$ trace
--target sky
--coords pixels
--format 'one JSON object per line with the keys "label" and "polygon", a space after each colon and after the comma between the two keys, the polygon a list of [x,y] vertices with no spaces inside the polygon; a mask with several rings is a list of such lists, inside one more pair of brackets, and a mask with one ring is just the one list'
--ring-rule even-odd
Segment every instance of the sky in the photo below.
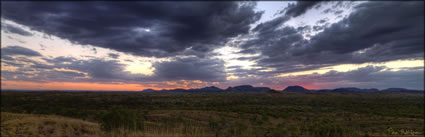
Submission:
{"label": "sky", "polygon": [[211,2],[176,2],[117,2],[85,2],[81,1],[67,2],[49,2],[45,1],[29,2],[9,2],[1,1],[1,89],[62,90],[106,90],[139,91],[145,89],[199,88],[209,86],[215,86],[223,89],[230,86],[249,85],[272,88],[279,90],[292,85],[300,85],[309,89],[329,89],[343,87],[374,88],[382,89],[395,87],[424,90],[424,1],[403,2],[399,1],[384,2],[350,1],[307,1]]}

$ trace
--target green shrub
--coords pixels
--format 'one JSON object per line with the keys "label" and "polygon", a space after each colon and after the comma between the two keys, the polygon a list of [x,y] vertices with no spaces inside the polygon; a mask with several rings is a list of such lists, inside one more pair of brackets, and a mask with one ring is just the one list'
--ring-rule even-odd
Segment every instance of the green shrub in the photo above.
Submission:
{"label": "green shrub", "polygon": [[240,135],[246,130],[247,130],[248,127],[243,123],[239,122],[236,122],[235,125],[235,129],[236,127],[235,131],[235,135]]}
{"label": "green shrub", "polygon": [[305,128],[307,129],[311,136],[320,137],[336,137],[353,136],[354,133],[353,132],[350,128],[346,127],[344,129],[342,125],[341,125],[328,120],[321,120],[323,121],[319,121],[307,124],[307,125]]}
{"label": "green shrub", "polygon": [[136,111],[129,109],[121,107],[112,107],[109,111],[103,114],[100,122],[102,127],[105,131],[109,131],[121,129],[131,130],[135,131],[136,130],[143,130],[144,125],[144,121],[142,117],[138,115]]}

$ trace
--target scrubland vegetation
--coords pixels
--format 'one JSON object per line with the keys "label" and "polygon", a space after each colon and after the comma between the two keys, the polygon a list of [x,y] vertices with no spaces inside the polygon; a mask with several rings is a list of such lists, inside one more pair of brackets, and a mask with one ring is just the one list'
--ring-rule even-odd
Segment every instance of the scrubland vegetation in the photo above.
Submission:
{"label": "scrubland vegetation", "polygon": [[295,136],[304,137],[308,136],[321,137],[334,136],[338,137],[359,136],[424,136],[424,94],[378,93],[342,94],[338,93],[241,93],[228,94],[224,93],[196,94],[148,93],[100,93],[40,92],[1,92],[1,136],[168,136],[201,136],[222,137],[239,136],[256,137],[271,136],[275,137],[284,136]]}
{"label": "scrubland vegetation", "polygon": [[49,115],[27,114],[20,114],[4,112],[1,112],[1,136],[21,137],[36,136],[79,136],[83,137],[94,136],[100,136],[101,131],[99,126],[97,123],[85,121],[77,119]]}

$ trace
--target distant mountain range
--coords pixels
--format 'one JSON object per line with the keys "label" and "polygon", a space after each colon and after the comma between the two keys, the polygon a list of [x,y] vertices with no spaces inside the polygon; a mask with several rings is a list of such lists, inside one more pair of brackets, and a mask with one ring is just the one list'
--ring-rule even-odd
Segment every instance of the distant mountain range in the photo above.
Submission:
{"label": "distant mountain range", "polygon": [[283,90],[282,91],[276,90],[266,87],[254,87],[250,85],[239,85],[241,86],[229,87],[226,89],[221,89],[214,86],[207,87],[196,89],[173,89],[165,90],[167,89],[160,90],[146,89],[140,92],[151,93],[253,93],[270,92],[275,93],[288,92],[307,93],[311,92],[312,93],[326,92],[343,93],[357,93],[380,92],[393,92],[414,93],[424,93],[424,91],[422,90],[416,90],[401,88],[390,88],[382,90],[381,90],[374,88],[366,89],[362,89],[354,87],[339,88],[333,89],[326,89],[310,90],[298,85],[293,86],[289,86]]}

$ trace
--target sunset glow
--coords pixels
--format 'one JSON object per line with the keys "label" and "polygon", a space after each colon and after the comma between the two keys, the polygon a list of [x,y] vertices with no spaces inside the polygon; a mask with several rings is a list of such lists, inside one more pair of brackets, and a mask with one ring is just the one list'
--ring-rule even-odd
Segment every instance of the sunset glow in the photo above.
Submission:
{"label": "sunset glow", "polygon": [[[16,89],[37,90],[81,90],[83,89],[89,91],[99,91],[103,90],[110,91],[137,91],[141,89],[149,88],[151,87],[143,87],[137,84],[127,84],[117,83],[105,84],[97,83],[67,82],[54,82],[38,83],[34,82],[12,81],[2,81],[1,86],[5,89]],[[158,88],[152,88],[155,89],[160,89]]]}

